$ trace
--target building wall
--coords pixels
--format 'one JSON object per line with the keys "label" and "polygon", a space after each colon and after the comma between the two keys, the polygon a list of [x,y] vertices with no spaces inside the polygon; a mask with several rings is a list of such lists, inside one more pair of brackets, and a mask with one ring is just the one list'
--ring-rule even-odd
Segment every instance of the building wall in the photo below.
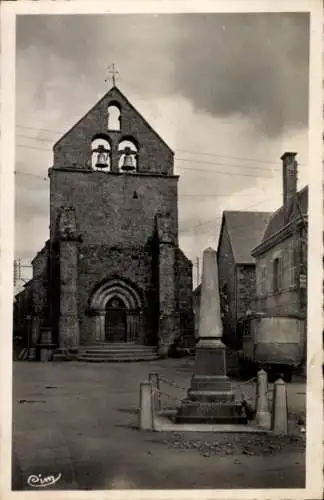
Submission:
{"label": "building wall", "polygon": [[201,288],[200,286],[198,291],[197,289],[193,294],[193,298],[192,299],[193,303],[194,323],[195,338],[197,339],[199,335],[199,329],[200,309],[200,304]]}
{"label": "building wall", "polygon": [[[301,256],[301,245],[300,243],[301,233],[296,236],[291,235],[267,251],[261,256],[257,258],[257,311],[266,313],[271,316],[294,317],[305,317],[306,309],[306,303],[301,300],[305,294],[299,287],[299,278],[302,264],[306,272],[305,255]],[[283,258],[283,280],[282,285],[278,291],[274,290],[274,258]],[[292,248],[295,253],[294,259],[295,267],[292,263]],[[265,274],[261,280],[262,267],[264,270]],[[260,285],[260,281],[264,281],[264,285]]]}
{"label": "building wall", "polygon": [[172,231],[174,239],[178,240],[177,186],[178,178],[173,176],[169,177],[132,174],[127,175],[93,171],[85,172],[74,170],[60,170],[52,169],[50,173],[50,229],[51,239],[54,238],[59,210],[63,205],[71,205],[75,208],[78,230],[82,235],[85,246],[96,244],[100,245],[105,244],[109,246],[144,246],[152,236],[155,229],[155,215],[158,211],[170,213]]}
{"label": "building wall", "polygon": [[48,276],[48,245],[45,245],[42,250],[38,252],[32,262],[33,272],[32,286],[33,292],[33,312],[35,316],[37,316],[40,323],[44,323],[47,315],[48,293],[48,285],[49,281]]}
{"label": "building wall", "polygon": [[177,261],[177,267],[175,271],[178,289],[177,297],[180,320],[180,328],[182,337],[181,342],[185,345],[190,347],[194,344],[194,339],[193,335],[194,327],[193,298],[193,293],[192,289],[193,285],[192,272],[192,263],[183,253],[180,249],[178,249],[176,263]]}
{"label": "building wall", "polygon": [[78,278],[78,287],[77,291],[78,301],[78,307],[80,322],[80,339],[83,344],[90,343],[94,341],[93,323],[87,314],[89,304],[89,300],[96,286],[101,282],[111,277],[116,276],[132,283],[140,293],[143,301],[144,313],[144,319],[147,318],[148,340],[156,333],[149,328],[150,323],[148,311],[152,302],[152,259],[150,250],[139,247],[130,246],[116,247],[110,247],[106,245],[81,245],[79,253]]}
{"label": "building wall", "polygon": [[252,310],[254,306],[255,302],[256,290],[256,272],[254,264],[242,264],[237,266],[236,277],[237,283],[236,287],[237,293],[237,320],[244,316],[247,310]]}
{"label": "building wall", "polygon": [[168,175],[173,173],[173,153],[168,147],[157,135],[149,125],[120,93],[117,89],[112,89],[109,93],[94,106],[68,133],[59,140],[54,147],[54,163],[56,167],[71,167],[76,166],[77,168],[86,169],[91,157],[91,143],[95,133],[107,134],[107,112],[109,104],[117,104],[121,111],[121,131],[109,131],[109,137],[113,156],[117,155],[118,147],[118,143],[124,138],[133,137],[139,145],[138,158],[139,171],[145,173],[153,172]]}
{"label": "building wall", "polygon": [[[178,240],[177,187],[178,177],[157,176],[132,174],[127,175],[98,172],[84,172],[73,170],[60,170],[52,169],[51,174],[51,235],[54,242],[57,226],[57,220],[60,208],[66,205],[71,205],[75,208],[77,228],[83,240],[78,244],[79,255],[77,288],[80,334],[81,343],[89,343],[94,341],[93,321],[86,313],[90,295],[97,284],[111,276],[116,276],[129,281],[138,289],[143,298],[143,320],[145,324],[146,341],[155,344],[157,339],[158,290],[156,284],[156,268],[159,256],[155,255],[157,242],[154,238],[156,227],[155,215],[160,212],[170,214],[170,225],[171,237],[177,245]],[[192,309],[191,295],[192,291],[192,265],[180,252],[172,268],[173,277],[172,284],[176,279],[176,306],[182,322],[181,330],[187,330]],[[137,198],[132,197],[136,190]]]}
{"label": "building wall", "polygon": [[[81,344],[95,341],[94,319],[89,312],[89,300],[99,283],[114,277],[130,283],[141,297],[143,308],[143,317],[146,341],[156,343],[158,333],[159,305],[159,250],[156,238],[156,216],[161,213],[168,219],[169,233],[175,251],[170,272],[165,278],[164,294],[168,294],[168,282],[175,293],[172,315],[180,317],[180,330],[186,330],[192,316],[192,265],[178,249],[178,176],[173,176],[173,152],[134,109],[115,87],[98,103],[65,135],[54,145],[54,167],[49,170],[50,184],[50,241],[48,247],[50,262],[47,268],[48,252],[39,252],[34,261],[35,308],[44,312],[46,308],[46,288],[51,311],[50,315],[53,327],[53,338],[57,341],[59,337],[60,271],[67,263],[60,258],[59,227],[59,218],[62,208],[72,207],[75,211],[78,238],[70,245],[77,245],[78,256],[76,292]],[[91,168],[92,142],[95,138],[108,140],[110,150],[110,171],[96,171]],[[120,158],[119,144],[124,140],[130,140],[137,147],[136,172],[127,174],[118,171],[118,162]],[[110,104],[116,105],[121,111],[120,131],[107,130],[107,109]],[[175,319],[173,327],[179,334],[179,329]]]}
{"label": "building wall", "polygon": [[234,261],[232,249],[226,225],[224,225],[221,234],[221,239],[219,243],[217,257],[220,289],[222,289],[224,283],[227,283],[227,292],[229,311],[226,320],[227,328],[229,328],[233,334],[236,330],[236,279],[235,261]]}
{"label": "building wall", "polygon": [[22,344],[27,346],[28,340],[28,336],[30,328],[30,320],[26,318],[30,315],[32,315],[33,309],[33,284],[31,279],[24,287],[22,291],[16,295],[14,304],[13,313],[13,333],[15,337],[18,336],[22,339]]}

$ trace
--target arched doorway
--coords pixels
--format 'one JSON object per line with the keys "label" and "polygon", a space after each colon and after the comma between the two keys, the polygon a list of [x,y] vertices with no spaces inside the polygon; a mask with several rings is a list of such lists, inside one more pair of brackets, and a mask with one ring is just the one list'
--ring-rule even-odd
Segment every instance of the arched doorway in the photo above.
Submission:
{"label": "arched doorway", "polygon": [[127,342],[127,311],[124,303],[119,297],[114,297],[107,301],[105,315],[105,341],[110,342]]}
{"label": "arched doorway", "polygon": [[93,338],[99,342],[110,342],[145,343],[142,320],[142,311],[143,309],[141,297],[136,288],[131,283],[120,278],[114,277],[98,284],[91,295],[89,301],[89,310],[90,314],[93,319]]}

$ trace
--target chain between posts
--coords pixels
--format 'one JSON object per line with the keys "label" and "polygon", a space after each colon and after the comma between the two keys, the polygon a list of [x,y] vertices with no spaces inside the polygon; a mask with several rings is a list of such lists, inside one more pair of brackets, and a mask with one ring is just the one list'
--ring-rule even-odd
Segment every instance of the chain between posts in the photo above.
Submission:
{"label": "chain between posts", "polygon": [[252,378],[246,381],[240,383],[240,385],[246,385],[252,382],[257,381],[257,377],[252,377]]}
{"label": "chain between posts", "polygon": [[[161,391],[160,386],[161,382],[173,387],[182,391],[187,391],[187,388],[181,386],[173,381],[158,373],[149,373],[149,379],[152,384],[153,394],[159,398],[159,407],[161,404],[160,396],[166,397],[170,400],[177,401],[175,402],[180,403],[181,401],[180,399],[164,391]],[[234,388],[234,392],[239,392],[243,395],[243,386],[253,383],[257,383],[257,376],[254,376],[246,381],[240,382],[239,385]],[[158,385],[153,382],[155,376],[155,379]],[[273,391],[269,390],[266,392],[269,393]],[[190,404],[189,399],[186,404]]]}
{"label": "chain between posts", "polygon": [[160,390],[155,387],[152,387],[153,395],[156,394],[165,396],[170,399],[180,403],[182,401],[176,397],[169,394]]}
{"label": "chain between posts", "polygon": [[165,383],[171,386],[181,390],[185,391],[188,389],[179,385],[173,381],[169,379],[168,379],[162,375],[158,374],[157,374],[159,378],[160,381]]}

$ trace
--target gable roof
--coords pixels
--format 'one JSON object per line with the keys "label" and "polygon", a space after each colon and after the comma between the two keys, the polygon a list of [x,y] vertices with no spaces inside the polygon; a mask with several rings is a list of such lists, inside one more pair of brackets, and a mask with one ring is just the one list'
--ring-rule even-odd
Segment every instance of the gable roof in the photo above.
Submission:
{"label": "gable roof", "polygon": [[233,256],[236,264],[254,264],[256,260],[252,257],[251,252],[261,241],[265,230],[272,215],[272,212],[224,211],[223,214],[221,230],[218,245],[218,250],[220,244],[224,225],[226,225],[233,253]]}
{"label": "gable roof", "polygon": [[117,86],[113,86],[110,90],[103,95],[75,124],[66,132],[58,139],[54,145],[54,148],[61,142],[63,138],[67,136],[78,124],[84,120],[84,118],[104,100],[111,97],[111,99],[118,98],[118,97],[125,101],[129,107],[133,109],[133,110],[145,123],[158,138],[173,155],[174,153],[170,147],[164,140],[153,128],[149,123],[120,90]]}
{"label": "gable roof", "polygon": [[262,243],[285,227],[286,225],[299,215],[307,215],[308,209],[308,186],[306,186],[297,192],[297,198],[298,206],[296,203],[292,205],[290,214],[289,219],[285,221],[285,213],[283,204],[277,211],[275,211],[270,219],[266,229],[263,236]]}

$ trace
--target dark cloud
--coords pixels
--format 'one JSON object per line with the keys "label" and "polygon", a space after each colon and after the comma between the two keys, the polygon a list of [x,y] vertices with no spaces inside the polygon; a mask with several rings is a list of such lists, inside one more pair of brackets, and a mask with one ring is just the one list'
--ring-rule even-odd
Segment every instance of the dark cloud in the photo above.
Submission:
{"label": "dark cloud", "polygon": [[[263,15],[247,14],[199,18],[190,22],[187,26],[188,32],[195,32],[195,36],[183,38],[177,47],[177,63],[175,71],[175,79],[178,92],[190,99],[197,109],[219,116],[243,115],[248,116],[268,135],[278,135],[285,129],[303,127],[307,126],[308,112],[308,59],[309,31],[308,16],[301,14],[286,15],[270,14]],[[179,20],[183,25],[186,20]]]}
{"label": "dark cloud", "polygon": [[[23,16],[18,20],[17,35],[18,60],[26,54],[26,49],[32,48],[39,63],[38,69],[44,81],[51,76],[50,62],[53,55],[63,61],[65,70],[75,79],[75,85],[93,85],[95,90],[99,90],[106,75],[102,62],[107,60],[107,66],[113,61],[117,62],[122,74],[121,87],[123,79],[144,95],[166,96],[172,92],[189,100],[196,110],[231,119],[232,115],[241,115],[252,120],[259,132],[271,136],[277,136],[286,130],[307,127],[308,114],[309,16],[304,13],[288,14],[242,14],[128,15],[34,16]],[[40,87],[38,97],[41,103],[42,91]]]}

